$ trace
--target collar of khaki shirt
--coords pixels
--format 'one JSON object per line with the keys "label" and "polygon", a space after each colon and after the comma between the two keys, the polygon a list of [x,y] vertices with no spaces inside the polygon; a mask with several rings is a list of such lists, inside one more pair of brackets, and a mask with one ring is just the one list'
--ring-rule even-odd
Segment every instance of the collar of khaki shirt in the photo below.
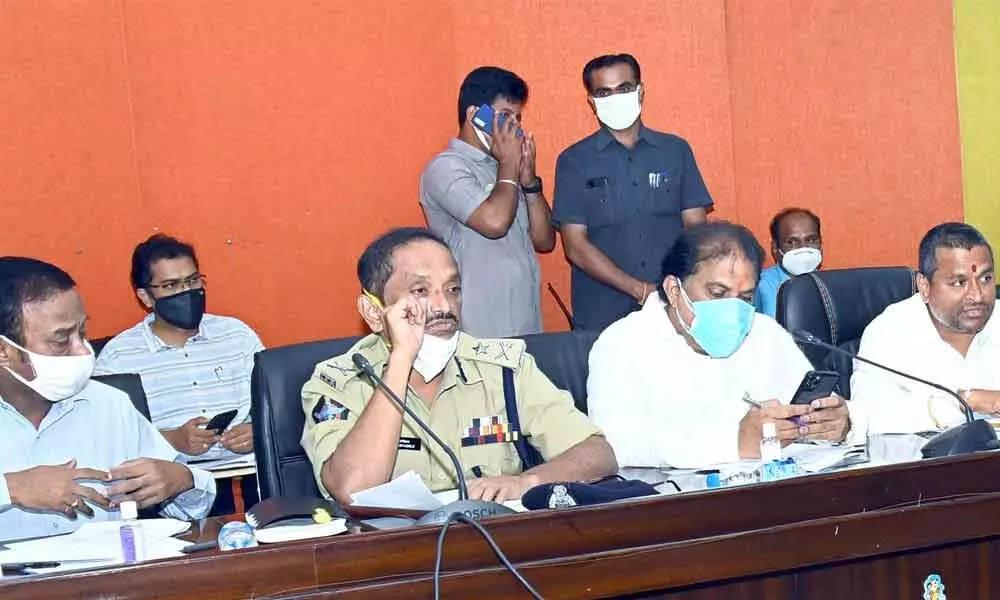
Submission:
{"label": "collar of khaki shirt", "polygon": [[[481,382],[484,378],[475,358],[477,353],[474,348],[482,341],[460,332],[459,343],[455,356],[446,364],[443,374],[441,385],[438,391],[439,396],[446,391],[460,384],[471,385]],[[381,374],[387,364],[390,351],[389,346],[381,335],[371,334],[356,348],[366,356],[374,369]],[[408,386],[408,392],[415,394],[412,387]],[[519,362],[520,352],[515,352]],[[511,351],[511,361],[515,354]],[[495,342],[491,340],[485,343]],[[359,376],[360,372],[354,375]]]}

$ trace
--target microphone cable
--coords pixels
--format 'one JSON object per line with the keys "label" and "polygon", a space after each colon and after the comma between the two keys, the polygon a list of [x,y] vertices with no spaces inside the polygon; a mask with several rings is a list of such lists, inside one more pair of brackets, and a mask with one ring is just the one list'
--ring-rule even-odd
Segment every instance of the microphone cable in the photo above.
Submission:
{"label": "microphone cable", "polygon": [[463,522],[469,524],[480,534],[503,565],[517,580],[535,600],[544,600],[542,596],[538,593],[509,560],[499,547],[493,538],[481,524],[461,513],[451,513],[443,524],[437,542],[435,564],[433,578],[435,600],[440,600],[440,588],[441,570],[445,537],[451,524],[458,522]]}

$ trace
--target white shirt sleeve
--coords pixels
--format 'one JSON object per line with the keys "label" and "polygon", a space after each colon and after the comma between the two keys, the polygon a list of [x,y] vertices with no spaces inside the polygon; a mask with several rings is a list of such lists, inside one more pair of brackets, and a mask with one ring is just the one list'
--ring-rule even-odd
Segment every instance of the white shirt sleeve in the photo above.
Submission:
{"label": "white shirt sleeve", "polygon": [[654,371],[636,360],[636,337],[629,328],[608,329],[595,344],[589,357],[590,373],[588,380],[588,413],[613,448],[620,466],[647,467],[700,467],[738,460],[738,422],[732,423],[718,419],[699,405],[700,398],[681,397],[670,389],[669,377],[698,377],[697,373],[675,373],[676,365],[664,364],[661,370]]}
{"label": "white shirt sleeve", "polygon": [[613,330],[596,341],[589,355],[589,374],[587,382],[587,398],[588,416],[603,433],[615,452],[619,466],[659,466],[663,464],[657,452],[655,425],[645,412],[646,395],[642,392],[644,373],[635,373],[634,377],[622,374],[634,371],[628,353],[622,352]]}
{"label": "white shirt sleeve", "polygon": [[[919,383],[902,378],[870,365],[855,360],[851,383],[852,407],[856,407],[867,417],[868,429],[870,434],[893,433],[912,433],[937,430],[942,426],[961,421],[961,413],[945,406],[936,422],[932,407],[938,407],[943,403],[934,401],[934,391]],[[906,371],[899,364],[899,352],[904,351],[889,333],[888,328],[879,326],[878,321],[874,321],[863,334],[858,355],[873,361]]]}
{"label": "white shirt sleeve", "polygon": [[0,473],[0,513],[12,507],[12,504],[6,479],[7,473]]}

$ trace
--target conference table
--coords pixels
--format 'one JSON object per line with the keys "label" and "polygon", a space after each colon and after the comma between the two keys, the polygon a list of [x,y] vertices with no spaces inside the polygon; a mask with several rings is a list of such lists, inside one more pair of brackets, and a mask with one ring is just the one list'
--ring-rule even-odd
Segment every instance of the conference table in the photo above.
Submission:
{"label": "conference table", "polygon": [[[992,575],[1000,557],[1000,453],[993,452],[824,473],[766,483],[630,500],[604,505],[529,512],[494,518],[482,522],[523,575],[545,598],[796,599],[921,599],[929,576],[939,576],[950,599],[1000,599],[1000,586]],[[282,543],[229,552],[211,551],[136,565],[0,581],[0,598],[13,600],[21,598],[205,599],[429,598],[433,593],[433,572],[438,525],[366,532],[354,521],[349,533],[329,538]],[[519,598],[528,596],[472,528],[458,523],[449,530],[443,559],[442,598]],[[222,518],[199,523],[191,539],[212,537]]]}

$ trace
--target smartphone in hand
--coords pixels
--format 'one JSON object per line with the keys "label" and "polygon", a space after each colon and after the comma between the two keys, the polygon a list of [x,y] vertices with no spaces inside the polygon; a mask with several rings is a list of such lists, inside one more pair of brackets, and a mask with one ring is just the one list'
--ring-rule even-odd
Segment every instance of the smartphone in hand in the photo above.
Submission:
{"label": "smartphone in hand", "polygon": [[[493,135],[492,129],[495,112],[492,106],[488,104],[483,104],[477,109],[472,118],[473,125],[488,135]],[[511,115],[501,112],[498,118],[498,126],[502,126]],[[520,137],[524,135],[519,126],[517,129],[517,136]]]}
{"label": "smartphone in hand", "polygon": [[791,401],[792,405],[806,405],[810,404],[815,400],[825,398],[838,391],[839,389],[840,374],[833,371],[809,371],[803,378]]}
{"label": "smartphone in hand", "polygon": [[215,415],[205,426],[205,430],[214,430],[217,434],[221,434],[231,423],[238,413],[237,409],[233,409]]}

